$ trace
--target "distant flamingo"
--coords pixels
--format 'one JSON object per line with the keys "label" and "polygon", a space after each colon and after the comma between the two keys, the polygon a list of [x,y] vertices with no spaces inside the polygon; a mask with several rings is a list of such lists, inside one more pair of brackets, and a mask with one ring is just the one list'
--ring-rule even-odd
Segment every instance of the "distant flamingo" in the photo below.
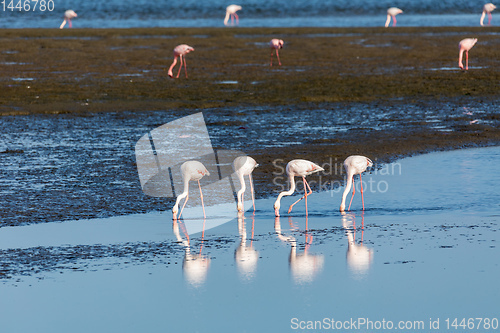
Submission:
{"label": "distant flamingo", "polygon": [[497,7],[492,3],[488,3],[483,6],[483,10],[482,15],[480,21],[480,25],[483,26],[484,26],[483,22],[486,14],[488,15],[488,25],[490,25],[492,17],[491,11],[492,12]]}
{"label": "distant flamingo", "polygon": [[246,188],[244,176],[248,175],[249,179],[251,190],[252,201],[254,210],[255,212],[255,204],[253,182],[252,177],[252,173],[254,169],[258,166],[257,162],[251,157],[247,156],[238,156],[233,162],[233,167],[237,175],[241,185],[241,189],[237,193],[237,199],[238,201],[237,206],[238,212],[242,212],[244,203],[243,196]]}
{"label": "distant flamingo", "polygon": [[229,5],[226,9],[226,15],[224,21],[224,25],[228,26],[228,21],[231,16],[231,25],[234,25],[234,18],[236,18],[236,25],[240,24],[239,23],[239,18],[236,12],[242,9],[242,7],[238,5],[236,5],[232,4],[234,5]]}
{"label": "distant flamingo", "polygon": [[395,16],[404,12],[400,9],[395,7],[392,7],[387,10],[387,21],[386,19],[385,27],[388,27],[390,23],[391,17],[393,20],[393,26],[396,26],[397,21]]}
{"label": "distant flamingo", "polygon": [[278,59],[279,63],[280,67],[281,66],[280,57],[279,59],[278,49],[279,49],[283,48],[283,44],[284,44],[283,40],[276,39],[272,39],[269,44],[271,49],[272,49],[271,54],[271,62],[270,66],[272,66],[273,51],[276,50],[276,55]]}
{"label": "distant flamingo", "polygon": [[177,62],[177,59],[179,56],[180,60],[180,65],[178,73],[176,77],[177,78],[179,78],[180,72],[182,68],[183,62],[184,62],[185,75],[187,79],[188,78],[186,66],[186,61],[184,57],[188,52],[194,51],[194,48],[185,44],[181,44],[174,48],[174,60],[168,71],[168,73],[169,77],[173,77],[173,75],[172,71]]}
{"label": "distant flamingo", "polygon": [[460,41],[459,46],[459,61],[458,59],[459,66],[462,70],[464,67],[462,61],[463,55],[464,50],[466,54],[466,65],[465,70],[468,70],[468,51],[474,46],[477,41],[477,38],[467,38]]}
{"label": "distant flamingo", "polygon": [[[173,216],[173,220],[180,219],[183,210],[189,198],[189,181],[194,180],[198,182],[203,210],[204,218],[206,218],[203,200],[203,196],[200,183],[200,179],[205,175],[210,176],[210,174],[203,164],[197,161],[186,161],[181,166],[181,171],[183,179],[184,187],[184,192],[177,197],[176,202],[172,210]],[[181,211],[177,217],[180,201],[184,198],[186,198],[182,207]]]}
{"label": "distant flamingo", "polygon": [[[345,211],[345,204],[346,198],[354,182],[354,176],[359,174],[360,178],[361,186],[362,206],[364,211],[363,184],[362,186],[361,174],[369,167],[373,165],[372,161],[368,158],[363,156],[356,155],[352,155],[347,158],[344,162],[344,167],[346,171],[347,175],[347,180],[346,187],[343,193],[342,200],[340,207],[340,211],[343,212]],[[353,190],[352,195],[348,209],[349,211],[355,192],[355,186],[353,186]]]}
{"label": "distant flamingo", "polygon": [[313,192],[310,187],[305,178],[308,175],[325,170],[318,165],[312,162],[305,160],[300,159],[296,159],[289,162],[286,167],[286,171],[289,177],[290,187],[289,191],[284,191],[279,194],[277,199],[274,204],[275,214],[276,216],[280,216],[279,213],[280,205],[280,201],[283,196],[289,196],[293,194],[295,190],[296,186],[294,178],[296,176],[302,177],[304,186],[305,195],[292,204],[289,208],[288,213],[290,213],[294,205],[300,201],[305,198],[306,208],[306,217],[308,213],[307,208],[307,196]]}
{"label": "distant flamingo", "polygon": [[72,24],[71,19],[77,17],[77,13],[72,10],[67,10],[64,14],[64,19],[61,25],[60,24],[60,29],[64,29],[63,28],[65,25],[67,21],[68,23],[68,27],[71,28],[72,28]]}

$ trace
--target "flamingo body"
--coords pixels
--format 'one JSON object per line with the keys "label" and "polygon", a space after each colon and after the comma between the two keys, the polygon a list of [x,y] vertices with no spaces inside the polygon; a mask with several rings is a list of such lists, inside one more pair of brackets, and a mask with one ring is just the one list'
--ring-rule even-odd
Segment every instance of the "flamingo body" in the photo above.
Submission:
{"label": "flamingo body", "polygon": [[488,16],[488,25],[492,24],[491,23],[492,16],[491,12],[496,9],[496,6],[492,3],[488,3],[483,6],[483,10],[480,21],[480,25],[483,26],[484,26],[484,19],[487,14]]}
{"label": "flamingo body", "polygon": [[270,66],[272,66],[272,64],[273,52],[275,51],[280,67],[281,65],[281,64],[278,51],[279,49],[283,48],[284,43],[283,40],[277,39],[272,39],[269,45],[271,49],[271,61]]}
{"label": "flamingo body", "polygon": [[71,10],[67,10],[64,14],[64,19],[61,25],[60,24],[60,29],[64,29],[63,28],[67,22],[68,23],[68,27],[71,28],[72,28],[72,24],[71,19],[77,17],[77,13],[75,11]]}
{"label": "flamingo body", "polygon": [[233,162],[233,167],[238,178],[240,182],[241,186],[240,190],[237,193],[237,208],[240,213],[243,209],[243,196],[246,189],[245,181],[244,180],[244,176],[248,176],[250,181],[252,201],[254,210],[255,212],[255,204],[253,184],[252,176],[251,175],[253,171],[258,165],[256,161],[252,157],[246,156],[238,156]]}
{"label": "flamingo body", "polygon": [[[316,164],[310,161],[301,159],[297,159],[289,162],[286,167],[286,171],[289,178],[290,184],[290,188],[288,191],[284,191],[279,194],[277,199],[274,204],[275,214],[277,216],[279,216],[280,203],[282,196],[289,196],[293,194],[295,190],[296,186],[294,178],[296,176],[302,177],[304,184],[305,195],[290,206],[288,212],[289,213],[291,212],[292,208],[296,203],[305,198],[306,200],[306,216],[307,214],[307,196],[311,194],[312,192],[305,178],[307,176],[314,173],[319,172],[324,170],[323,168]],[[306,185],[309,191],[308,193],[306,187]]]}
{"label": "flamingo body", "polygon": [[[342,200],[340,207],[341,212],[345,211],[345,203],[347,195],[349,192],[354,181],[353,179],[354,175],[360,175],[360,182],[361,180],[361,175],[367,168],[372,166],[373,162],[369,158],[362,156],[356,155],[352,155],[347,158],[344,162],[344,167],[346,171],[347,175],[347,180],[346,187],[343,193]],[[363,206],[364,211],[364,203],[362,181],[361,184],[361,191]],[[353,192],[348,210],[350,210],[350,206],[355,193],[355,187],[353,187]]]}
{"label": "flamingo body", "polygon": [[[185,206],[188,200],[189,188],[189,181],[197,181],[199,186],[204,216],[205,218],[205,212],[203,202],[203,197],[199,180],[205,176],[205,175],[210,176],[209,172],[201,162],[195,161],[185,161],[181,166],[181,171],[183,179],[184,187],[184,192],[177,197],[176,202],[172,210],[173,216],[173,221],[180,217]],[[180,213],[177,217],[177,213],[179,209],[179,202],[184,198],[186,198]]]}
{"label": "flamingo body", "polygon": [[190,52],[195,50],[194,49],[194,48],[186,44],[181,44],[174,48],[174,60],[170,67],[168,71],[168,75],[169,77],[173,77],[173,69],[175,66],[177,62],[177,58],[180,58],[180,65],[178,73],[176,77],[177,78],[179,78],[180,72],[182,68],[183,62],[184,64],[185,74],[186,78],[188,78],[186,66],[185,55]]}
{"label": "flamingo body", "polygon": [[239,23],[239,18],[236,12],[242,9],[242,7],[238,5],[236,5],[232,4],[234,5],[229,5],[226,9],[226,15],[224,21],[224,25],[228,25],[229,18],[231,18],[231,25],[234,25],[234,19],[236,19],[236,25],[240,24]]}
{"label": "flamingo body", "polygon": [[461,40],[459,44],[459,66],[461,69],[465,69],[464,68],[462,61],[464,50],[466,54],[466,63],[465,70],[468,70],[468,51],[474,46],[477,41],[477,38],[468,38]]}
{"label": "flamingo body", "polygon": [[387,10],[387,19],[385,23],[385,27],[388,27],[392,17],[393,21],[393,26],[396,26],[397,21],[395,16],[404,12],[400,9],[396,7],[392,7]]}

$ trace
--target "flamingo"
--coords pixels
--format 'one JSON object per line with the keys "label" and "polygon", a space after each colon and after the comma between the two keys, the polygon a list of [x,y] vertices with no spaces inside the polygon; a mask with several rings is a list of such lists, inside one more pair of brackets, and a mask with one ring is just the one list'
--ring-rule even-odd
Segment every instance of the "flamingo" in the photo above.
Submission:
{"label": "flamingo", "polygon": [[188,78],[186,66],[186,61],[184,57],[188,52],[194,51],[194,48],[190,46],[185,44],[181,44],[174,48],[174,60],[168,71],[168,75],[169,77],[173,77],[173,75],[172,71],[177,62],[177,59],[179,56],[180,60],[180,65],[178,73],[176,77],[177,78],[179,78],[180,72],[182,68],[183,62],[184,64],[185,74],[186,78]]}
{"label": "flamingo", "polygon": [[[340,207],[340,212],[345,212],[345,203],[347,195],[349,192],[354,181],[354,176],[359,174],[360,178],[361,186],[362,206],[364,211],[364,206],[363,189],[361,175],[367,168],[373,165],[372,161],[368,158],[363,156],[353,155],[346,158],[344,162],[344,167],[346,171],[347,175],[347,182],[346,187],[343,193],[342,200]],[[348,209],[349,211],[355,192],[355,186],[353,186],[353,190],[352,195]]]}
{"label": "flamingo", "polygon": [[255,212],[255,204],[253,182],[252,177],[252,173],[255,168],[259,165],[252,157],[246,156],[238,156],[233,162],[233,167],[239,180],[241,185],[241,189],[237,193],[237,206],[238,212],[243,211],[243,196],[246,189],[245,181],[243,176],[248,176],[250,184],[253,208]]}
{"label": "flamingo", "polygon": [[226,9],[226,15],[224,21],[224,25],[228,26],[228,21],[231,16],[231,25],[234,25],[234,18],[236,18],[236,25],[240,24],[239,23],[239,16],[235,13],[243,8],[241,6],[232,4],[233,5],[229,5]]}
{"label": "flamingo", "polygon": [[[189,181],[193,180],[198,182],[203,210],[204,218],[206,218],[203,200],[203,196],[200,183],[200,179],[204,177],[205,175],[210,176],[209,172],[201,162],[197,161],[185,161],[181,166],[181,171],[183,179],[184,187],[184,192],[177,197],[176,202],[172,210],[173,216],[173,221],[180,217],[189,197]],[[186,198],[183,205],[177,218],[177,214],[179,207],[179,202],[184,198]]]}
{"label": "flamingo", "polygon": [[393,26],[396,26],[397,21],[395,16],[404,12],[400,9],[396,7],[392,7],[387,10],[387,21],[386,19],[385,27],[388,27],[390,23],[391,18],[392,16],[393,22]]}
{"label": "flamingo", "polygon": [[71,28],[72,28],[72,24],[71,19],[77,17],[77,13],[75,11],[71,10],[67,10],[64,14],[64,19],[61,25],[60,24],[60,29],[64,29],[63,28],[65,25],[67,21],[68,23],[68,27]]}
{"label": "flamingo", "polygon": [[313,192],[310,187],[305,178],[308,175],[325,170],[318,165],[310,161],[301,159],[297,159],[289,162],[286,167],[286,171],[289,177],[290,185],[289,191],[284,191],[279,194],[277,199],[274,204],[275,214],[278,218],[280,216],[279,211],[281,198],[284,196],[289,196],[293,194],[295,190],[296,186],[294,178],[295,176],[299,176],[303,178],[304,188],[305,194],[299,199],[290,206],[288,212],[289,214],[291,211],[293,206],[300,201],[305,198],[306,208],[306,217],[308,213],[307,208],[307,196]]}
{"label": "flamingo", "polygon": [[461,40],[459,44],[459,58],[458,63],[459,61],[459,66],[462,70],[464,67],[462,61],[463,55],[464,50],[466,54],[466,65],[465,70],[468,70],[468,51],[474,46],[477,41],[477,38],[467,38],[462,40]]}
{"label": "flamingo", "polygon": [[483,26],[484,26],[483,22],[486,14],[488,15],[488,25],[490,25],[492,17],[491,11],[492,12],[497,7],[492,3],[488,3],[483,6],[483,10],[482,15],[480,21],[480,25]]}
{"label": "flamingo", "polygon": [[283,48],[283,44],[284,44],[283,40],[276,39],[272,39],[269,44],[271,49],[272,49],[271,54],[271,62],[270,66],[272,66],[273,51],[276,50],[276,55],[278,59],[280,67],[281,65],[281,64],[278,51],[279,49]]}

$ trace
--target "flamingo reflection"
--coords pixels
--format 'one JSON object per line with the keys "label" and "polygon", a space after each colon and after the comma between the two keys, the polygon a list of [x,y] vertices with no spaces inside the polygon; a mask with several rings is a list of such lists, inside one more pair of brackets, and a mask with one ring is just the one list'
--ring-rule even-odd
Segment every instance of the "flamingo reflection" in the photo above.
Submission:
{"label": "flamingo reflection", "polygon": [[259,256],[259,252],[253,248],[254,227],[255,219],[255,215],[252,215],[252,224],[251,229],[250,244],[247,244],[247,233],[244,214],[243,212],[238,212],[238,229],[240,236],[241,240],[239,245],[235,251],[235,260],[240,276],[248,281],[254,277],[256,269]]}
{"label": "flamingo reflection", "polygon": [[356,278],[362,278],[367,274],[373,259],[373,250],[363,245],[364,223],[364,214],[360,215],[362,219],[361,224],[361,240],[358,245],[356,241],[356,234],[357,230],[355,222],[356,214],[341,212],[342,216],[341,219],[344,230],[345,229],[348,242],[348,248],[346,257],[349,270],[353,273]]}
{"label": "flamingo reflection", "polygon": [[[210,258],[202,254],[204,236],[205,226],[205,220],[203,220],[203,227],[200,246],[198,251],[193,251],[190,244],[190,238],[184,224],[181,220],[173,220],[173,232],[177,239],[177,241],[183,245],[185,252],[183,263],[183,271],[185,279],[190,285],[197,287],[201,286],[205,282],[210,264]],[[181,236],[181,231],[184,236]]]}
{"label": "flamingo reflection", "polygon": [[[310,254],[309,249],[313,240],[313,235],[308,230],[308,219],[306,215],[306,227],[304,232],[305,240],[304,252],[297,252],[297,240],[292,236],[285,236],[282,232],[281,228],[280,217],[275,217],[275,231],[279,239],[283,241],[291,244],[291,249],[289,257],[289,265],[292,278],[296,284],[311,283],[317,275],[322,271],[324,262],[324,256],[321,254]],[[298,227],[293,224],[291,217],[289,217],[289,225],[291,230],[298,230]]]}

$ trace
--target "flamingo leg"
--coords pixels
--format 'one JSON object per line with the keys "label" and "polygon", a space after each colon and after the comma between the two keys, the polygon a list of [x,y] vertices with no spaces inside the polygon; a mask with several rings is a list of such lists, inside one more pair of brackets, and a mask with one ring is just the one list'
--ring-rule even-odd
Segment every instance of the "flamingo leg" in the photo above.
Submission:
{"label": "flamingo leg", "polygon": [[362,207],[363,211],[365,210],[364,206],[363,189],[363,183],[361,178],[361,174],[359,175],[360,177],[361,192],[362,202]]}
{"label": "flamingo leg", "polygon": [[[306,216],[308,215],[307,208],[307,196],[311,194],[312,192],[312,191],[309,186],[309,185],[305,179],[305,177],[301,177],[303,178],[304,188],[305,194],[299,199],[290,206],[288,212],[289,214],[292,210],[292,207],[297,203],[303,199],[305,198],[306,202]],[[309,194],[306,188],[306,186],[309,187]]]}
{"label": "flamingo leg", "polygon": [[183,58],[184,58],[182,54],[179,57],[180,61],[180,65],[178,73],[176,77],[177,78],[179,78],[180,73],[182,68],[183,62]]}
{"label": "flamingo leg", "polygon": [[236,25],[239,25],[239,18],[237,14],[235,13],[234,15],[236,19]]}
{"label": "flamingo leg", "polygon": [[281,64],[279,56],[278,49],[276,49],[276,53],[278,60],[280,67],[281,65]]}
{"label": "flamingo leg", "polygon": [[350,209],[354,195],[355,195],[355,189],[354,176],[352,177],[353,189],[352,195],[348,209],[349,212],[350,210]]}
{"label": "flamingo leg", "polygon": [[204,218],[206,218],[205,209],[204,207],[203,196],[201,188],[200,182],[198,179],[198,183],[200,192],[201,201],[203,210]]}
{"label": "flamingo leg", "polygon": [[492,14],[490,13],[488,13],[488,25],[492,24],[491,23],[492,18]]}
{"label": "flamingo leg", "polygon": [[273,52],[272,50],[271,52],[271,59],[270,66],[272,66]]}
{"label": "flamingo leg", "polygon": [[468,70],[468,51],[466,51],[466,70]]}
{"label": "flamingo leg", "polygon": [[393,18],[393,25],[395,28],[397,21],[395,16],[391,17]]}
{"label": "flamingo leg", "polygon": [[181,210],[178,216],[178,219],[180,219],[181,215],[186,204],[189,198],[189,193],[188,193],[185,200]]}
{"label": "flamingo leg", "polygon": [[252,176],[253,175],[249,174],[250,185],[251,189],[251,192],[253,207],[255,213],[255,201],[254,194],[253,181]]}
{"label": "flamingo leg", "polygon": [[71,19],[68,19],[68,27],[71,28],[72,28],[72,23]]}
{"label": "flamingo leg", "polygon": [[187,69],[186,64],[187,66],[186,61],[186,59],[184,59],[184,65],[185,73],[185,77],[188,78]]}

